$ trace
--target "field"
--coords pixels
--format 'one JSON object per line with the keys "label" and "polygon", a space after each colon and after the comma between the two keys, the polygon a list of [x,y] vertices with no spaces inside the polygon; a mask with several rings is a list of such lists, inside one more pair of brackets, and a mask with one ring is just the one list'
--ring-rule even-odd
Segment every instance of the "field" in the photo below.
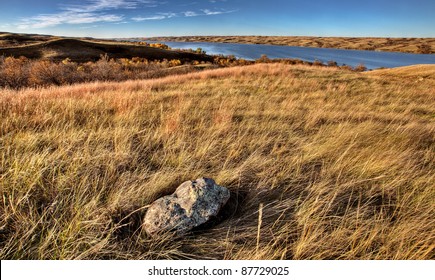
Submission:
{"label": "field", "polygon": [[184,36],[182,37],[164,37],[146,38],[150,40],[167,41],[194,42],[206,42],[229,43],[256,44],[264,44],[306,47],[329,48],[364,50],[369,50],[412,53],[422,53],[431,54],[435,53],[435,38],[398,38],[354,37],[320,37],[298,36]]}
{"label": "field", "polygon": [[[0,259],[395,259],[431,259],[435,254],[434,200],[435,128],[435,67],[430,65],[357,73],[341,69],[299,65],[257,64],[248,66],[210,70],[149,80],[86,83],[57,87],[0,90],[0,187],[2,198],[0,209]],[[154,240],[141,231],[141,221],[148,205],[157,198],[170,193],[182,182],[203,176],[211,177],[231,191],[231,199],[216,223],[196,230],[185,237],[165,235]]]}

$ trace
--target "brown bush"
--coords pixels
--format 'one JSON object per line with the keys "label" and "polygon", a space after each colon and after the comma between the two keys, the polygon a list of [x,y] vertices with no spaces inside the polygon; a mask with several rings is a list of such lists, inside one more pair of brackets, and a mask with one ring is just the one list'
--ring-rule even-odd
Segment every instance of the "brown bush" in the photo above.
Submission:
{"label": "brown bush", "polygon": [[324,66],[323,62],[319,60],[316,59],[313,63],[312,65],[315,66]]}
{"label": "brown bush", "polygon": [[267,55],[263,54],[260,58],[255,61],[258,63],[269,63],[271,61],[268,57]]}
{"label": "brown bush", "polygon": [[355,66],[353,70],[359,72],[363,72],[367,70],[367,68],[364,64],[360,64],[356,66],[356,68]]}
{"label": "brown bush", "polygon": [[337,67],[338,65],[336,61],[330,60],[332,61],[328,61],[327,65],[330,67]]}
{"label": "brown bush", "polygon": [[72,73],[73,69],[65,64],[61,64],[53,63],[49,61],[36,61],[31,64],[29,79],[29,83],[32,85],[60,85],[74,82],[74,79],[72,79]]}
{"label": "brown bush", "polygon": [[0,86],[4,87],[17,88],[24,87],[28,85],[29,62],[26,58],[22,57],[18,58],[8,57],[2,59],[2,63],[0,65],[1,66],[0,71]]}

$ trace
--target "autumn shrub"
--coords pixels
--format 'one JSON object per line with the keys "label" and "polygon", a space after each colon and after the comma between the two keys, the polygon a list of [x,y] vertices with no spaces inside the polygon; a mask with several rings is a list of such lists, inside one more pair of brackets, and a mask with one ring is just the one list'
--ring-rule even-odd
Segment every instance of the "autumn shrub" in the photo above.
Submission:
{"label": "autumn shrub", "polygon": [[8,57],[2,59],[2,63],[0,65],[1,66],[0,71],[0,86],[4,87],[17,88],[24,87],[28,85],[28,81],[29,63],[28,59],[22,57],[18,58]]}
{"label": "autumn shrub", "polygon": [[[183,62],[177,59],[167,60],[168,59],[150,61],[145,58],[136,57],[131,59],[124,58],[118,59],[109,58],[107,55],[103,55],[96,63],[91,61],[84,63],[73,62],[69,59],[58,62],[47,60],[31,60],[24,58],[0,57],[0,87],[6,87],[16,89],[29,86],[34,87],[42,86],[71,84],[84,82],[103,81],[122,81],[132,79],[146,79],[162,77],[173,74],[182,74],[198,70],[197,68],[191,67],[187,64],[181,69],[176,69],[168,71],[170,68],[183,65]],[[223,66],[229,66],[229,64],[223,64]],[[198,62],[199,65],[204,62]]]}
{"label": "autumn shrub", "polygon": [[339,67],[341,68],[340,69],[351,71],[354,69],[350,66],[348,65],[343,65]]}
{"label": "autumn shrub", "polygon": [[336,61],[331,60],[327,62],[327,65],[330,67],[337,67],[338,65]]}
{"label": "autumn shrub", "polygon": [[171,48],[167,45],[162,43],[152,43],[148,45],[148,46],[161,49],[169,50]]}
{"label": "autumn shrub", "polygon": [[31,63],[29,74],[29,85],[54,85],[71,84],[77,82],[81,82],[85,80],[83,76],[77,69],[77,64],[68,61],[60,63],[55,63],[48,61],[42,60],[44,61],[35,61]]}
{"label": "autumn shrub", "polygon": [[359,64],[352,70],[359,72],[363,72],[367,70],[367,67],[363,64]]}
{"label": "autumn shrub", "polygon": [[323,62],[319,60],[316,59],[313,63],[314,66],[324,66]]}
{"label": "autumn shrub", "polygon": [[102,55],[100,59],[95,63],[91,64],[91,75],[93,79],[101,81],[116,80],[116,78],[119,78],[119,73],[122,69],[120,65],[116,63],[113,59],[111,59],[106,55]]}
{"label": "autumn shrub", "polygon": [[268,63],[272,61],[268,58],[268,56],[267,55],[263,54],[260,58],[255,61],[258,63]]}

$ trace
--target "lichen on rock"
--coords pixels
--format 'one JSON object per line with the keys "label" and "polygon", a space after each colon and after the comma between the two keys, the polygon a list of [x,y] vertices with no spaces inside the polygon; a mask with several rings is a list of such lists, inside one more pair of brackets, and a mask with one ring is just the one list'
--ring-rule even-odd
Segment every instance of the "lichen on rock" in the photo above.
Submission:
{"label": "lichen on rock", "polygon": [[207,178],[200,178],[193,181],[186,181],[179,186],[172,195],[165,196],[152,203],[145,216],[143,224],[143,229],[151,236],[156,236],[160,233],[171,231],[175,231],[179,235],[183,235],[194,228],[207,222],[211,217],[216,216],[229,199],[230,193],[227,188],[217,185],[213,179]]}

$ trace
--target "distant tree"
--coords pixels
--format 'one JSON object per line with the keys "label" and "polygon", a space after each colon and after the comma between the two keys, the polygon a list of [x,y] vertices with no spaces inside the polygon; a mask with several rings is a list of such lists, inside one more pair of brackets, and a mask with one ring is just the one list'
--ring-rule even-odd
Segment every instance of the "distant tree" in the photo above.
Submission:
{"label": "distant tree", "polygon": [[260,58],[255,61],[258,63],[269,63],[271,61],[268,57],[267,55],[263,54],[262,54]]}
{"label": "distant tree", "polygon": [[199,54],[206,54],[206,53],[202,48],[198,47],[195,52]]}

